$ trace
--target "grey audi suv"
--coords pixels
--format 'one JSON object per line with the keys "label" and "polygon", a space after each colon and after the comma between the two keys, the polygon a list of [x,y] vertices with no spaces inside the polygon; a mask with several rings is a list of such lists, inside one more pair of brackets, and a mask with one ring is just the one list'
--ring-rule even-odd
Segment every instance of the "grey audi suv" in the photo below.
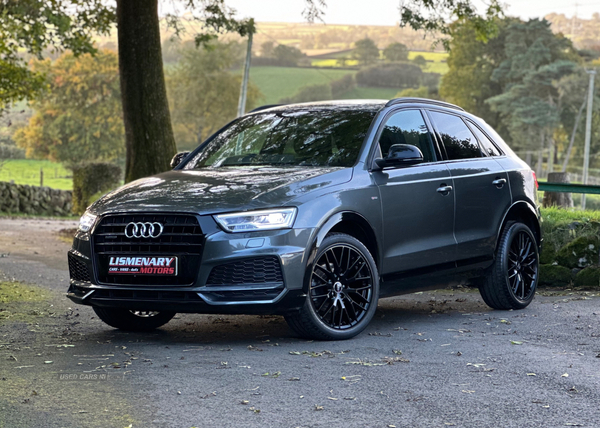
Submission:
{"label": "grey audi suv", "polygon": [[100,198],[83,215],[68,257],[71,278],[68,297],[77,303],[89,305],[107,325],[126,330],[150,330],[167,323],[177,312],[227,314],[282,314],[297,335],[321,340],[348,339],[363,331],[374,316],[379,298],[442,287],[457,281],[479,287],[483,300],[494,309],[523,309],[533,300],[538,280],[541,237],[535,174],[484,121],[446,102],[401,97],[393,100],[338,101],[262,107],[231,122],[190,153],[175,155],[171,171],[134,181]]}

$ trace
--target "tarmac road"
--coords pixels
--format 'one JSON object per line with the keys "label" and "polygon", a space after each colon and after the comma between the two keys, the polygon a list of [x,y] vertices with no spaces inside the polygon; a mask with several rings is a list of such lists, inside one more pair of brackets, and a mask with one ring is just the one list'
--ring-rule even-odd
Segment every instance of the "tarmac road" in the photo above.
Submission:
{"label": "tarmac road", "polygon": [[[66,253],[69,245],[57,238],[56,232],[73,224],[53,221],[0,219],[0,270],[11,284],[2,286],[39,298],[17,304],[0,301],[0,427],[390,427],[600,427],[600,291],[545,290],[524,311],[494,311],[485,306],[476,291],[463,289],[421,293],[381,301],[375,319],[363,334],[352,340],[339,342],[310,342],[296,338],[281,317],[181,315],[154,333],[126,333],[104,326],[89,307],[74,306],[65,296],[68,280]],[[26,288],[13,280],[33,285]]]}

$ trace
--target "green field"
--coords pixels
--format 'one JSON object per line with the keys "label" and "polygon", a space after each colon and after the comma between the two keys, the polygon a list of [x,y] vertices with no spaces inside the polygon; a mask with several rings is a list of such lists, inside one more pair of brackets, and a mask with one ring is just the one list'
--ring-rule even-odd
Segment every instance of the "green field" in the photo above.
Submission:
{"label": "green field", "polygon": [[326,69],[322,70],[314,68],[278,67],[265,66],[263,67],[250,67],[250,81],[258,86],[264,97],[263,104],[274,104],[278,103],[280,99],[293,96],[304,86],[319,84],[326,84],[333,80],[337,80],[347,74],[354,74],[356,71],[348,70],[344,70]]}
{"label": "green field", "polygon": [[[252,67],[250,73],[250,80],[256,84],[265,97],[262,104],[277,104],[281,98],[293,96],[304,86],[319,84],[326,84],[333,80],[339,79],[347,74],[353,74],[357,72],[353,70],[347,70],[304,68],[266,67]],[[339,98],[344,99],[393,99],[400,89],[392,88],[359,87],[355,87]]]}
{"label": "green field", "polygon": [[55,189],[72,190],[72,173],[60,164],[51,162],[46,160],[11,160],[4,164],[0,170],[0,181],[5,181],[9,182],[12,180],[17,184],[22,184],[40,186],[40,170],[43,170],[44,176],[44,185]]}

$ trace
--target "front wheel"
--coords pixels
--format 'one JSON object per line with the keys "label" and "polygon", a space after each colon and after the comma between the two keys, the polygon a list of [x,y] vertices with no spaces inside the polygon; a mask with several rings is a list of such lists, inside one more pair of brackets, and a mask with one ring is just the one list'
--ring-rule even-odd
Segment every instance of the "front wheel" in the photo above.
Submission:
{"label": "front wheel", "polygon": [[372,319],[377,307],[379,292],[379,276],[375,262],[365,245],[355,238],[345,234],[335,233],[326,237],[316,255],[314,263],[308,272],[308,291],[306,300],[300,311],[286,316],[286,320],[292,329],[302,337],[320,340],[339,340],[352,338],[364,330]]}
{"label": "front wheel", "polygon": [[495,261],[486,280],[480,287],[481,296],[487,305],[495,309],[507,310],[512,309],[522,309],[528,306],[534,298],[539,276],[539,262],[538,245],[530,229],[524,223],[510,223],[503,229],[497,248]]}
{"label": "front wheel", "polygon": [[175,316],[176,312],[171,312],[141,311],[116,308],[110,308],[92,307],[99,318],[108,325],[126,331],[151,331],[169,322]]}

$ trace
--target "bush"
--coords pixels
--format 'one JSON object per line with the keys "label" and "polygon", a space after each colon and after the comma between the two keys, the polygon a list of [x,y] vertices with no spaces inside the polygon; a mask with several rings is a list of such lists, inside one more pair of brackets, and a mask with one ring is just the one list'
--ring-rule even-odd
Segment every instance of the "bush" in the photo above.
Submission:
{"label": "bush", "polygon": [[73,213],[79,215],[83,213],[90,204],[102,194],[117,187],[120,183],[122,175],[121,167],[110,163],[99,163],[85,163],[79,164],[73,167]]}
{"label": "bush", "polygon": [[586,287],[593,286],[600,287],[600,267],[596,266],[592,267],[588,267],[578,272],[575,278],[575,285],[581,287]]}
{"label": "bush", "polygon": [[541,285],[558,286],[563,286],[567,285],[571,282],[572,278],[572,270],[562,266],[556,265],[544,265],[540,265],[540,271],[539,282]]}
{"label": "bush", "polygon": [[582,236],[577,238],[559,250],[556,255],[556,260],[559,265],[571,268],[584,268],[598,263],[599,257],[600,238],[597,236]]}
{"label": "bush", "polygon": [[357,73],[355,78],[357,83],[361,86],[399,88],[418,87],[422,79],[423,73],[419,67],[411,64],[403,63],[392,63],[374,66],[361,70]]}
{"label": "bush", "polygon": [[0,142],[0,160],[15,159],[25,159],[25,150],[18,147],[14,145],[5,144]]}
{"label": "bush", "polygon": [[332,81],[330,83],[332,98],[336,99],[342,96],[346,92],[353,88],[355,85],[354,79],[351,74],[347,74],[340,79]]}

